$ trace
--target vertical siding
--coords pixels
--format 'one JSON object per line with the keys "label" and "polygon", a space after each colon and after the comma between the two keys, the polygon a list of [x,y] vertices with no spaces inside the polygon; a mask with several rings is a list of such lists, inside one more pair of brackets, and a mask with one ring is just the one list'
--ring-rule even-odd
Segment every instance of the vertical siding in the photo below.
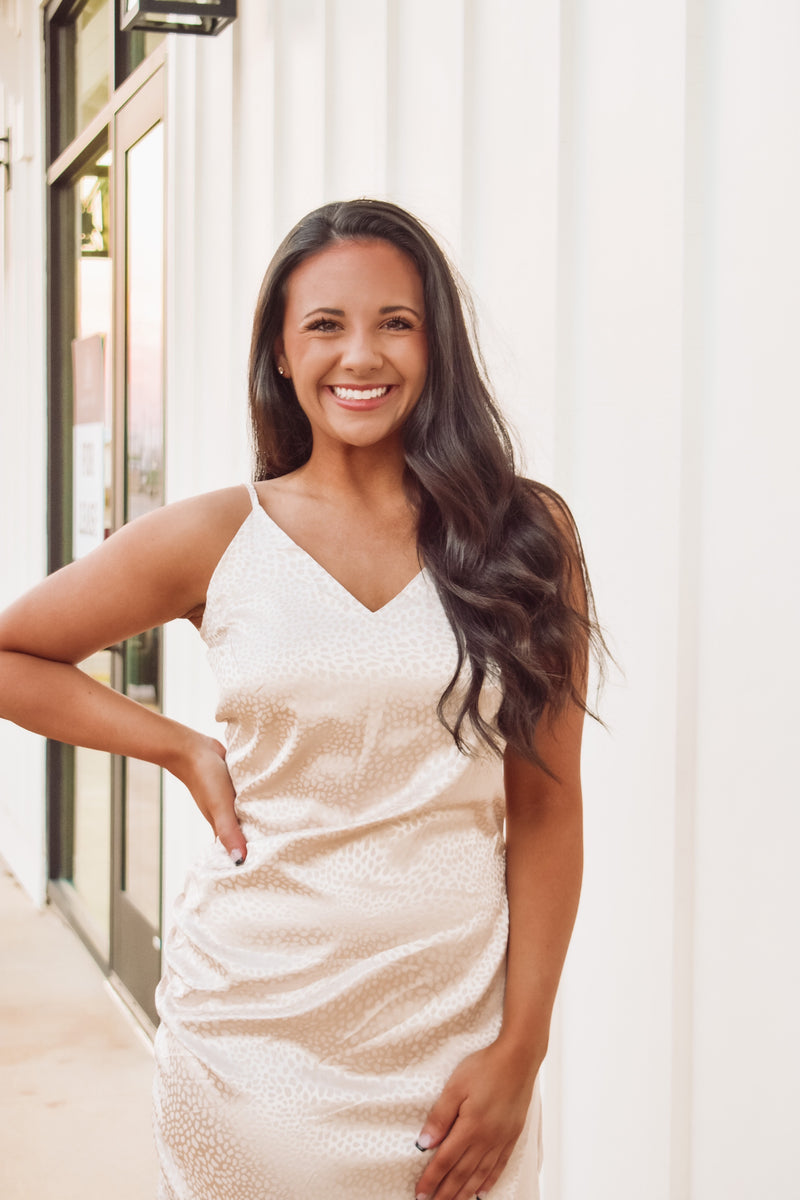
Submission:
{"label": "vertical siding", "polygon": [[800,655],[796,630],[800,585],[800,498],[796,463],[800,432],[800,283],[800,145],[797,134],[800,117],[800,8],[791,0],[769,0],[765,5],[709,3],[705,99],[709,117],[707,215],[710,273],[706,331],[707,389],[704,406],[703,552],[699,614],[695,965],[694,1117],[693,1193],[697,1196],[789,1196],[796,1192],[800,1158],[796,1134],[800,1045],[796,1027],[800,1001],[800,960],[796,927],[800,901],[796,852],[800,832],[797,775]]}
{"label": "vertical siding", "polygon": [[325,164],[324,192],[327,199],[346,199],[362,195],[382,197],[387,195],[387,135],[391,76],[389,68],[389,16],[387,4],[373,0],[327,0],[325,8],[325,88],[324,92]]}
{"label": "vertical siding", "polygon": [[[275,84],[275,156],[273,182],[275,222],[273,236],[276,243],[302,214],[320,204],[325,194],[326,127],[326,0],[275,0],[276,35]],[[243,25],[239,33],[246,37],[246,29]]]}
{"label": "vertical siding", "polygon": [[[0,128],[3,137],[11,126],[12,187],[4,193],[6,171],[0,171],[0,482],[2,497],[0,504],[0,608],[38,581],[46,569],[46,438],[44,289],[45,263],[41,90],[42,76],[39,15],[35,4],[6,6],[0,14]],[[33,898],[42,903],[46,884],[44,777],[44,743],[38,738],[0,721],[0,852]]]}
{"label": "vertical siding", "polygon": [[499,399],[519,436],[523,464],[537,477],[552,481],[554,466],[556,275],[558,179],[559,6],[556,0],[521,5],[517,0],[471,0],[466,8],[462,210],[463,236],[458,259],[478,302],[482,343]]}
{"label": "vertical siding", "polygon": [[673,845],[675,812],[676,632],[682,361],[684,82],[685,27],[682,7],[653,2],[632,6],[611,0],[601,6],[563,3],[566,30],[562,65],[569,118],[562,140],[561,245],[568,251],[563,265],[558,404],[566,410],[558,452],[559,482],[572,503],[582,533],[600,610],[622,670],[614,673],[601,707],[612,733],[587,727],[585,762],[587,857],[583,900],[563,992],[561,1196],[572,1198],[644,1195],[661,1200],[669,1195],[672,1045]]}

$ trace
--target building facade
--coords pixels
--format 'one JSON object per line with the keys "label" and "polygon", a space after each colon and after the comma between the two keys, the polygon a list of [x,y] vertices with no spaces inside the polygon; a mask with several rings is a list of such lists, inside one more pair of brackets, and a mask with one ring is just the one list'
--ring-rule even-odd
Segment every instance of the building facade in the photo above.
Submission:
{"label": "building facade", "polygon": [[[800,833],[792,752],[796,715],[799,496],[793,466],[799,430],[800,211],[800,7],[782,0],[239,0],[237,19],[217,37],[120,33],[115,0],[0,0],[0,174],[1,604],[147,507],[249,478],[245,377],[252,310],[265,266],[282,235],[304,212],[327,200],[368,194],[404,203],[438,231],[474,292],[488,370],[518,438],[525,469],[564,493],[581,527],[599,609],[617,660],[600,704],[608,728],[588,727],[585,754],[587,861],[584,896],[562,988],[546,1071],[545,1200],[698,1200],[793,1195],[800,972],[794,947],[798,884],[790,855]],[[4,724],[0,730],[0,853],[36,902],[57,902],[115,984],[146,1019],[172,897],[208,832],[179,783],[139,764],[57,747]],[[195,630],[177,625],[96,656],[86,670],[179,719],[213,731],[214,693]]]}

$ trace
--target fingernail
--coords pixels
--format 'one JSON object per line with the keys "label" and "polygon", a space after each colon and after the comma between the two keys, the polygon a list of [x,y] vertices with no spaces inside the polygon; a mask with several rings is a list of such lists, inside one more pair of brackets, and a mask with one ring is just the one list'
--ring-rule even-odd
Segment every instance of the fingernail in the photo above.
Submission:
{"label": "fingernail", "polygon": [[425,1193],[417,1193],[414,1200],[429,1200],[429,1194]]}
{"label": "fingernail", "polygon": [[[433,1140],[430,1134],[421,1134],[415,1143],[418,1150],[424,1151],[430,1148]],[[420,1200],[420,1197],[416,1197],[416,1200]]]}
{"label": "fingernail", "polygon": [[244,857],[242,853],[237,847],[229,851],[229,855],[235,866],[240,866],[244,861]]}

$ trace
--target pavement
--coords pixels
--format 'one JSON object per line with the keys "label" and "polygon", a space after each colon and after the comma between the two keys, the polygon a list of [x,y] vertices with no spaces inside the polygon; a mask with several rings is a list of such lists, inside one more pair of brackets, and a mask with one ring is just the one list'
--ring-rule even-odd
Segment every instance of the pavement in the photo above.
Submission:
{"label": "pavement", "polygon": [[150,1120],[150,1097],[153,1067],[151,1043],[102,975],[99,967],[53,907],[37,910],[0,859],[0,1197],[11,1200],[154,1200],[157,1172]]}

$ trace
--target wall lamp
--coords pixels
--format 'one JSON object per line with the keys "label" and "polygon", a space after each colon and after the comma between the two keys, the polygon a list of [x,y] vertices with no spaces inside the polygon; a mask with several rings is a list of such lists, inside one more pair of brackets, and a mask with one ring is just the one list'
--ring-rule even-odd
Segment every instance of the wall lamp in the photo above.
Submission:
{"label": "wall lamp", "polygon": [[236,0],[121,0],[120,30],[137,29],[155,32],[216,35],[236,18]]}
{"label": "wall lamp", "polygon": [[5,168],[5,191],[10,190],[11,184],[11,131],[9,127],[6,131],[6,135],[0,138],[0,167]]}

